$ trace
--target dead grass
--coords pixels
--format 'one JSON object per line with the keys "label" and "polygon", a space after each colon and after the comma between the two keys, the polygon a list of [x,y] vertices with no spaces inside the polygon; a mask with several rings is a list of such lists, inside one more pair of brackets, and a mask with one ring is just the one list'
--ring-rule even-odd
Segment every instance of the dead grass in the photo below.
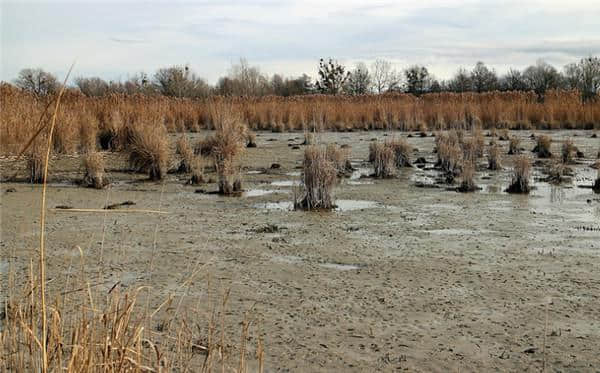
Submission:
{"label": "dead grass", "polygon": [[560,184],[567,181],[570,181],[574,171],[563,163],[553,163],[548,165],[544,172],[547,176],[544,181],[554,184]]}
{"label": "dead grass", "polygon": [[203,138],[199,140],[194,148],[194,153],[198,155],[207,156],[212,156],[214,150],[216,146],[216,140],[215,136],[208,135]]}
{"label": "dead grass", "polygon": [[509,148],[508,153],[509,155],[513,155],[520,154],[521,150],[520,149],[520,139],[517,137],[510,137],[509,142]]}
{"label": "dead grass", "polygon": [[470,161],[465,161],[461,168],[461,183],[459,187],[458,186],[458,191],[463,192],[473,192],[479,189],[478,188],[474,181],[475,173],[475,166],[474,162]]}
{"label": "dead grass", "polygon": [[107,186],[109,182],[105,175],[105,170],[104,159],[101,153],[95,152],[91,152],[83,155],[82,160],[84,171],[84,176],[82,182],[84,186],[93,188],[98,189],[102,189]]}
{"label": "dead grass", "polygon": [[394,176],[396,171],[394,149],[391,147],[386,145],[386,143],[376,142],[372,142],[369,147],[369,158],[374,167],[374,177],[381,178],[389,178]]}
{"label": "dead grass", "polygon": [[150,180],[156,181],[164,178],[167,172],[169,157],[169,150],[168,135],[164,127],[160,127],[156,128],[148,126],[139,126],[132,129],[132,135],[129,156],[130,166],[138,172],[147,172],[149,176]]}
{"label": "dead grass", "polygon": [[314,133],[309,131],[304,130],[304,140],[302,144],[305,145],[315,145],[316,143],[316,137]]}
{"label": "dead grass", "polygon": [[204,176],[205,163],[203,158],[199,156],[195,156],[192,162],[190,167],[191,177],[189,183],[193,185],[201,184],[206,182],[205,175]]}
{"label": "dead grass", "polygon": [[195,156],[194,152],[186,135],[181,135],[177,141],[176,146],[176,152],[181,158],[180,164],[178,168],[178,172],[187,173],[191,172],[192,168],[192,163],[194,162]]}
{"label": "dead grass", "polygon": [[253,148],[257,147],[256,138],[256,134],[253,132],[249,130],[248,129],[247,137],[247,141],[246,146],[249,148]]}
{"label": "dead grass", "polygon": [[413,150],[412,146],[404,139],[400,138],[393,138],[390,140],[385,142],[385,146],[390,147],[394,155],[394,163],[396,168],[411,167],[410,156]]}
{"label": "dead grass", "polygon": [[499,170],[502,168],[500,159],[501,155],[500,146],[495,142],[489,147],[488,152],[488,169],[493,170]]}
{"label": "dead grass", "polygon": [[315,145],[310,145],[306,147],[304,154],[303,169],[301,188],[299,195],[294,195],[294,209],[299,210],[329,210],[335,207],[332,192],[334,187],[337,183],[337,170],[335,164],[328,154],[327,147]]}
{"label": "dead grass", "polygon": [[534,146],[533,152],[536,153],[539,158],[550,158],[552,157],[551,148],[552,138],[546,135],[541,135],[537,137],[537,140],[535,148]]}
{"label": "dead grass", "polygon": [[38,184],[43,183],[44,175],[44,157],[45,155],[43,146],[44,140],[41,135],[39,140],[35,140],[30,147],[26,154],[27,166],[29,173],[29,179],[30,183],[34,184]]}
{"label": "dead grass", "polygon": [[98,124],[97,119],[88,112],[83,112],[84,117],[79,124],[79,132],[80,152],[83,153],[95,152],[97,148],[98,138],[99,138],[98,131]]}
{"label": "dead grass", "polygon": [[573,163],[577,150],[572,139],[568,137],[563,143],[561,149],[562,158],[562,163],[566,164],[570,164]]}
{"label": "dead grass", "polygon": [[[89,142],[89,134],[86,139],[80,139],[88,130],[81,127],[97,127],[100,146],[107,150],[128,150],[131,127],[142,125],[156,127],[165,126],[170,133],[214,128],[213,109],[214,105],[227,105],[240,114],[240,119],[256,130],[299,131],[315,129],[338,131],[376,129],[414,131],[430,129],[443,130],[478,127],[485,129],[501,126],[505,129],[555,129],[559,128],[600,129],[600,102],[592,100],[582,104],[578,93],[569,91],[548,91],[544,102],[538,102],[536,94],[527,92],[505,92],[456,94],[452,93],[428,94],[416,98],[406,94],[371,95],[353,97],[314,95],[294,97],[216,97],[210,100],[177,99],[160,96],[116,95],[101,97],[86,97],[74,91],[68,91],[64,98],[65,104],[60,110],[56,128],[55,151],[73,153],[81,142]],[[35,125],[46,104],[44,100],[3,83],[0,87],[0,98],[4,107],[0,114],[0,147],[3,152],[14,153],[36,130]]]}
{"label": "dead grass", "polygon": [[485,139],[481,127],[478,126],[473,129],[472,133],[473,145],[473,150],[475,157],[479,158],[483,157],[485,148]]}
{"label": "dead grass", "polygon": [[335,144],[327,144],[326,149],[326,154],[327,158],[333,163],[336,169],[337,173],[339,177],[349,176],[353,170],[353,168],[349,158],[349,151]]}
{"label": "dead grass", "polygon": [[[166,298],[154,309],[149,309],[148,300],[157,298],[143,286],[121,294],[119,281],[108,289],[98,290],[103,283],[92,284],[92,278],[104,277],[102,255],[98,260],[99,271],[89,277],[83,252],[80,247],[81,275],[68,276],[63,289],[48,290],[47,283],[58,278],[56,273],[47,281],[45,232],[48,168],[54,130],[61,97],[59,94],[44,148],[44,136],[34,135],[29,142],[33,141],[33,154],[43,154],[42,189],[38,258],[38,265],[35,269],[31,257],[28,273],[17,278],[14,266],[9,264],[7,293],[2,295],[2,306],[0,312],[0,370],[16,372],[133,372],[199,371],[212,372],[218,363],[221,371],[246,372],[246,345],[252,320],[246,316],[242,322],[241,342],[235,368],[229,362],[234,355],[225,335],[225,316],[228,292],[223,297],[220,308],[213,307],[208,317],[201,318],[197,309],[189,310],[193,318],[183,317],[184,295]],[[198,262],[190,274],[184,278],[180,288],[182,294],[186,294],[201,268]],[[259,338],[257,352],[259,371],[263,368],[264,349]],[[144,291],[147,299],[145,306],[138,300]],[[152,324],[158,319],[163,320],[155,329]],[[99,162],[96,158],[93,168]],[[209,295],[208,302],[214,301]]]}
{"label": "dead grass", "polygon": [[247,125],[242,121],[241,114],[237,112],[229,105],[215,104],[212,115],[215,132],[211,154],[213,157],[218,177],[219,193],[228,195],[242,191],[241,166],[241,157],[245,149],[248,129]]}
{"label": "dead grass", "polygon": [[446,175],[447,182],[451,183],[454,181],[454,177],[460,174],[462,161],[465,151],[461,149],[460,136],[456,131],[455,133],[445,134],[439,134],[436,138],[436,147],[438,159],[438,164],[437,164]]}
{"label": "dead grass", "polygon": [[531,162],[529,158],[525,155],[521,155],[516,158],[514,162],[511,183],[506,191],[510,193],[521,193],[525,194],[530,192],[531,188],[529,182],[530,182]]}

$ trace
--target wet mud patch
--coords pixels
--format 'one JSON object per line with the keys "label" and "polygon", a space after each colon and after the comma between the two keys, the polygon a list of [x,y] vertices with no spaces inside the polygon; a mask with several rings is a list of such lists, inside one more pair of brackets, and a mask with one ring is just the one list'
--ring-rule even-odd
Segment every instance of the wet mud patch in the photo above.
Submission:
{"label": "wet mud patch", "polygon": [[[343,212],[360,210],[380,208],[384,208],[389,207],[379,202],[363,200],[335,200],[335,207],[332,211],[339,212]],[[256,204],[255,203],[254,207],[260,209],[274,210],[287,211],[294,211],[294,206],[292,201],[280,201],[278,202],[268,202]]]}

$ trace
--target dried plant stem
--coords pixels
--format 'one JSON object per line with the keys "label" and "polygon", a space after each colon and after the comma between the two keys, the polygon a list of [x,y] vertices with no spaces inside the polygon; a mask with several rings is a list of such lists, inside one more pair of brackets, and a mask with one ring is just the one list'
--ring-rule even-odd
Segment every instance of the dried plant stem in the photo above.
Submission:
{"label": "dried plant stem", "polygon": [[[46,200],[48,167],[52,143],[52,137],[56,123],[57,114],[62,96],[66,87],[66,82],[73,68],[73,64],[66,76],[59,94],[57,98],[49,132],[44,169],[41,206],[40,229],[39,267],[40,289],[41,312],[42,318],[42,372],[46,373],[48,368],[47,349],[46,343],[47,335],[47,317],[45,291],[45,246],[44,244]],[[36,136],[42,131],[40,130],[35,136]]]}

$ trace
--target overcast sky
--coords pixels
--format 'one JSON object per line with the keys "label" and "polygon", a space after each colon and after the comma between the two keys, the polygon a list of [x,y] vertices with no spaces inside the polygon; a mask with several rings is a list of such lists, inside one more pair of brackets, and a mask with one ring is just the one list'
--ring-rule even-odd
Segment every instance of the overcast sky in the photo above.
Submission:
{"label": "overcast sky", "polygon": [[315,77],[319,57],[333,57],[351,67],[360,60],[369,64],[376,58],[388,59],[399,70],[416,63],[423,64],[439,78],[449,78],[461,66],[471,68],[479,59],[502,73],[509,67],[523,68],[542,58],[559,68],[584,56],[600,54],[600,0],[542,0],[538,1],[446,0],[399,1],[383,0],[310,0],[306,1],[236,0],[105,2],[94,1],[66,2],[51,1],[39,2],[1,0],[1,80],[13,80],[22,67],[40,67],[61,76],[76,59],[75,76],[97,76],[113,80],[124,79],[140,70],[151,74],[157,68],[175,64],[186,64],[211,83],[227,72],[231,64],[243,57],[267,74],[299,75],[305,72]]}

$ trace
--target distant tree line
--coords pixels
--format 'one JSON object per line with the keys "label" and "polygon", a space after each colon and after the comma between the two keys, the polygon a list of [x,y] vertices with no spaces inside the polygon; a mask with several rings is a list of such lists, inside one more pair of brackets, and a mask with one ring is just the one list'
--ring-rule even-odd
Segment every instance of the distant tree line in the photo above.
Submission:
{"label": "distant tree line", "polygon": [[[96,97],[114,93],[160,95],[174,97],[201,98],[213,95],[234,96],[262,96],[267,95],[290,96],[315,93],[356,95],[371,94],[383,94],[389,92],[404,92],[419,95],[427,93],[448,92],[529,91],[534,91],[542,101],[548,89],[576,89],[581,92],[583,100],[595,99],[600,92],[600,58],[591,56],[565,66],[561,71],[541,60],[523,70],[511,69],[501,76],[482,62],[477,62],[472,69],[460,68],[450,80],[438,80],[425,66],[413,65],[398,73],[389,61],[378,59],[369,66],[359,61],[352,70],[333,59],[319,60],[318,73],[315,82],[307,74],[297,77],[285,77],[279,74],[271,76],[262,73],[258,67],[249,65],[245,59],[240,59],[239,63],[232,65],[227,75],[219,79],[214,87],[198,76],[186,65],[178,65],[158,69],[151,77],[144,73],[139,73],[122,82],[107,81],[97,77],[77,77],[74,81],[75,87],[87,96]],[[40,69],[27,68],[20,71],[14,83],[19,87],[41,96],[55,92],[59,84],[53,75]]]}

